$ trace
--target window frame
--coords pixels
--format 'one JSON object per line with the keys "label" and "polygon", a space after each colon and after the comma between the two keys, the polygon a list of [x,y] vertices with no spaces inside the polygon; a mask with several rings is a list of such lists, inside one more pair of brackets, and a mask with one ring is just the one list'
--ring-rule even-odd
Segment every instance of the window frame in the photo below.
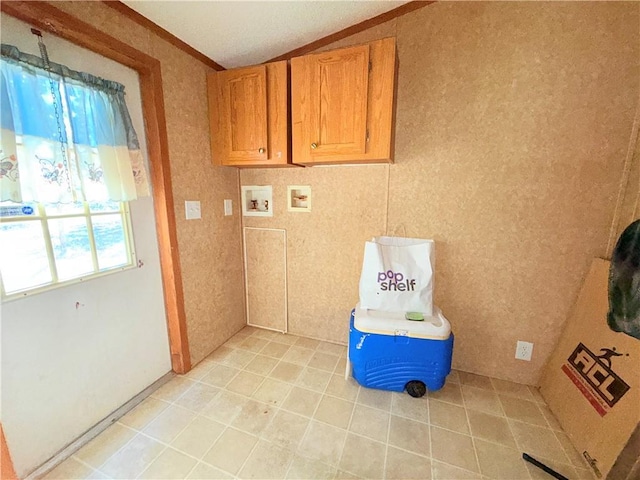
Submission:
{"label": "window frame", "polygon": [[[0,217],[0,224],[20,222],[39,222],[43,235],[51,279],[49,283],[33,286],[10,293],[6,292],[2,275],[0,270],[0,295],[2,303],[67,286],[86,282],[93,279],[136,268],[138,263],[135,246],[129,202],[119,202],[119,209],[110,211],[90,212],[90,202],[78,202],[83,204],[83,212],[58,214],[47,214],[45,205],[41,203],[36,203],[36,211],[34,215],[19,215],[8,217]],[[60,281],[58,277],[54,251],[51,236],[49,230],[49,219],[84,218],[86,223],[93,268],[93,272],[69,279]],[[128,264],[107,268],[100,271],[92,218],[115,214],[119,214],[122,219],[122,223],[124,235],[124,243],[128,259]]]}

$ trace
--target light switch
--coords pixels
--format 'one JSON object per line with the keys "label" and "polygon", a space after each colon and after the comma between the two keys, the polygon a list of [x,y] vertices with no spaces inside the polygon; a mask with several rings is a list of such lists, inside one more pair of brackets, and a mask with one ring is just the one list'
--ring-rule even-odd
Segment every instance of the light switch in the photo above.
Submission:
{"label": "light switch", "polygon": [[232,209],[232,200],[230,199],[225,199],[224,202],[224,215],[226,216],[230,216],[233,214]]}
{"label": "light switch", "polygon": [[187,220],[197,219],[201,219],[201,208],[200,201],[185,201],[185,214]]}

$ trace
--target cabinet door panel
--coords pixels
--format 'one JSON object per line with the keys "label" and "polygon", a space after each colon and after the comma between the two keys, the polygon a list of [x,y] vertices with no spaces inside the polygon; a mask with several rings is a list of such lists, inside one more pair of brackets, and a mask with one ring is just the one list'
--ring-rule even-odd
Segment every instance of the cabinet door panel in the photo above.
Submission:
{"label": "cabinet door panel", "polygon": [[233,162],[265,161],[268,157],[267,120],[267,100],[266,67],[264,66],[246,68],[225,72],[223,83],[223,108],[228,120],[225,142],[229,160]]}
{"label": "cabinet door panel", "polygon": [[366,153],[367,98],[369,70],[369,45],[355,47],[313,55],[311,70],[311,90],[310,119],[311,143],[307,148],[311,149],[311,157],[353,153]]}

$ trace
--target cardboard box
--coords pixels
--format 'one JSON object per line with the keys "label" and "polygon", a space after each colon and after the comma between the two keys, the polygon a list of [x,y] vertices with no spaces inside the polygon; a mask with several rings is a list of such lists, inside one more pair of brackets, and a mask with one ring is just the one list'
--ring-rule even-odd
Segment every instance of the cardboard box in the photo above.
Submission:
{"label": "cardboard box", "polygon": [[[583,455],[598,477],[614,479],[608,475],[619,456],[627,457],[636,444],[631,437],[640,421],[640,340],[624,334],[612,331],[607,324],[609,261],[595,258],[575,305],[566,323],[564,331],[555,350],[548,361],[541,379],[541,393],[576,448]],[[615,472],[616,480],[625,480],[633,468],[633,461],[627,473],[618,467],[629,462],[619,462]]]}

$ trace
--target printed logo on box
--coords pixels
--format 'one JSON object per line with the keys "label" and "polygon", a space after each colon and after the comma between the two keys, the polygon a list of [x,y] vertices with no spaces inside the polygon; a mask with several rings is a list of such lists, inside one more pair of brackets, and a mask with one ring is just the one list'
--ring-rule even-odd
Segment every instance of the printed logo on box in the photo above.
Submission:
{"label": "printed logo on box", "polygon": [[389,270],[384,272],[378,272],[377,282],[380,284],[380,289],[383,291],[415,291],[416,279],[406,279],[402,273]]}
{"label": "printed logo on box", "polygon": [[624,355],[617,352],[615,348],[600,348],[601,355],[597,355],[580,342],[568,359],[566,364],[562,365],[561,369],[569,378],[598,413],[603,417],[625,394],[631,388],[623,379],[612,370],[612,358]]}

